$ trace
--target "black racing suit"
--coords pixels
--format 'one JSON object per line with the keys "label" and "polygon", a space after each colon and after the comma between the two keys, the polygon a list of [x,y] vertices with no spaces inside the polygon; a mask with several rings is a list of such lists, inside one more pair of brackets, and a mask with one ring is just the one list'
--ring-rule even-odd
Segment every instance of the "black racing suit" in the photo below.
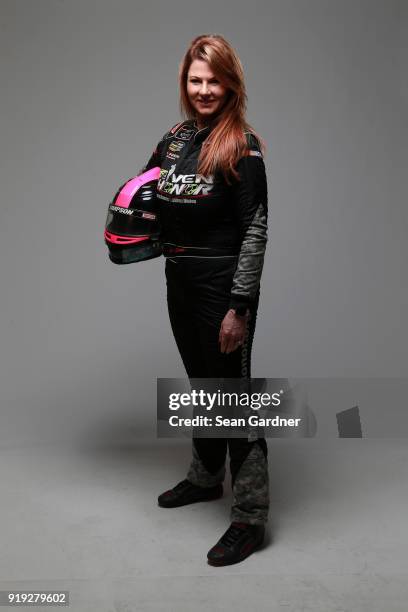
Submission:
{"label": "black racing suit", "polygon": [[[248,150],[235,167],[241,180],[233,179],[229,186],[219,171],[208,177],[197,173],[198,158],[202,145],[212,128],[208,127],[199,130],[193,120],[187,120],[175,126],[163,136],[143,171],[159,165],[162,171],[158,182],[159,216],[161,228],[161,240],[166,261],[167,298],[171,325],[187,374],[191,378],[250,378],[250,360],[259,296],[259,287],[267,238],[267,186],[264,162],[258,142],[253,134],[246,132]],[[211,438],[193,437],[193,458],[187,477],[192,482],[200,486],[212,486],[224,479],[226,453],[229,446],[233,493],[231,520],[261,525],[267,521],[269,502],[268,489],[267,446],[264,437],[253,441],[243,438]],[[242,346],[229,354],[220,353],[219,332],[223,318],[231,307],[239,313],[249,310],[246,338]]]}

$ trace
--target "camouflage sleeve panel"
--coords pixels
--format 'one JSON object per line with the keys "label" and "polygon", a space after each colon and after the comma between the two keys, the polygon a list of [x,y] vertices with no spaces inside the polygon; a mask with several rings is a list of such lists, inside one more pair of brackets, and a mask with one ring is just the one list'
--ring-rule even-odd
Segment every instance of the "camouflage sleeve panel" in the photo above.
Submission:
{"label": "camouflage sleeve panel", "polygon": [[249,305],[255,300],[259,287],[263,266],[267,240],[267,218],[268,214],[267,195],[267,182],[264,162],[258,141],[252,134],[247,134],[249,149],[247,155],[240,159],[237,165],[237,170],[241,180],[233,183],[233,199],[238,216],[242,239],[238,261],[231,291],[230,308],[241,310]]}

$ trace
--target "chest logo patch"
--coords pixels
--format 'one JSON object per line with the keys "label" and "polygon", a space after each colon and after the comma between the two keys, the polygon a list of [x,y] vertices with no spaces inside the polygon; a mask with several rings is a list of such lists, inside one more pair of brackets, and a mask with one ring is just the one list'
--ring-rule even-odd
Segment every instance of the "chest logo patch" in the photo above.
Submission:
{"label": "chest logo patch", "polygon": [[200,174],[177,174],[174,172],[177,165],[173,164],[169,170],[162,169],[158,183],[158,191],[171,195],[176,195],[203,196],[207,195],[212,191],[214,184],[214,175],[205,176]]}
{"label": "chest logo patch", "polygon": [[175,138],[179,140],[186,141],[190,140],[191,137],[194,133],[194,129],[188,128],[182,128],[175,133]]}
{"label": "chest logo patch", "polygon": [[168,150],[174,152],[178,152],[184,147],[186,143],[184,142],[172,141],[174,142],[171,142],[168,148]]}

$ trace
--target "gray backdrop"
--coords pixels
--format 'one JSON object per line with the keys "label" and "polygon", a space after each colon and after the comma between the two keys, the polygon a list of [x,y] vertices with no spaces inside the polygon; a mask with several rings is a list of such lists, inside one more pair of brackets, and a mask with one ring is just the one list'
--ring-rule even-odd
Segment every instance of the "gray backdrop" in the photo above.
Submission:
{"label": "gray backdrop", "polygon": [[262,296],[253,356],[253,376],[283,377],[406,376],[408,352],[406,261],[408,220],[406,189],[407,155],[407,2],[384,0],[239,1],[221,6],[218,2],[135,2],[127,0],[1,0],[1,146],[1,441],[28,438],[49,423],[88,425],[121,422],[138,434],[155,432],[155,378],[185,376],[168,321],[165,299],[164,263],[162,259],[120,268],[108,261],[103,232],[108,202],[120,184],[139,170],[164,132],[179,119],[177,79],[178,64],[190,40],[200,33],[219,32],[235,46],[244,66],[249,99],[248,119],[268,143],[267,165],[270,209],[269,241],[262,284]]}

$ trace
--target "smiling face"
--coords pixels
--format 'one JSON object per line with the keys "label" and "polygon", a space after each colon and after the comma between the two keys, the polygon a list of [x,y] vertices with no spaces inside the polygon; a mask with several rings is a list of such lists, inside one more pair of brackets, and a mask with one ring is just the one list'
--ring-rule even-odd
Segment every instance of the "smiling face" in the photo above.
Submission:
{"label": "smiling face", "polygon": [[209,65],[206,61],[196,59],[191,64],[187,76],[187,93],[191,104],[196,112],[197,123],[199,128],[203,127],[215,117],[221,110],[227,98],[227,88],[223,86],[210,69]]}

